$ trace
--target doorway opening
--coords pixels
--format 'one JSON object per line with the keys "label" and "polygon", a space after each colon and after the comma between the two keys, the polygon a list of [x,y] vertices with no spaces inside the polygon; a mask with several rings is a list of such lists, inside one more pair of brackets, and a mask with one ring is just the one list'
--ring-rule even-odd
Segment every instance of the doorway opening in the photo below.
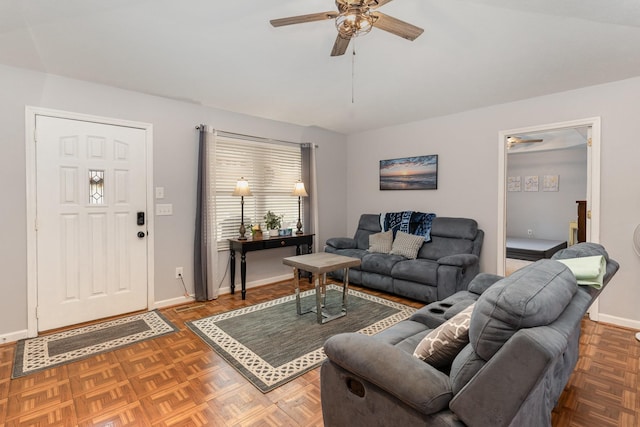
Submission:
{"label": "doorway opening", "polygon": [[[551,248],[550,253],[564,242],[571,244],[572,222],[577,221],[578,201],[584,201],[586,219],[583,224],[584,240],[599,243],[600,189],[600,117],[499,131],[499,155],[497,263],[497,274],[504,275],[511,272],[507,267],[507,239],[520,239],[524,242],[537,240]],[[597,300],[590,311],[591,319],[597,320]],[[517,260],[515,269],[528,261]]]}

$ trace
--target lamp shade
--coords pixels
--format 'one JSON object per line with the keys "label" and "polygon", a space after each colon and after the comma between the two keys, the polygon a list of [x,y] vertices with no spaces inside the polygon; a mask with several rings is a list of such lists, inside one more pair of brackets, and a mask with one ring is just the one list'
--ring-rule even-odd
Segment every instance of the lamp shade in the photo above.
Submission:
{"label": "lamp shade", "polygon": [[304,197],[308,197],[308,195],[305,189],[304,183],[302,181],[298,181],[295,185],[292,194],[292,196]]}
{"label": "lamp shade", "polygon": [[242,177],[237,181],[236,186],[233,193],[231,194],[234,196],[252,196],[252,194],[249,187],[248,181]]}

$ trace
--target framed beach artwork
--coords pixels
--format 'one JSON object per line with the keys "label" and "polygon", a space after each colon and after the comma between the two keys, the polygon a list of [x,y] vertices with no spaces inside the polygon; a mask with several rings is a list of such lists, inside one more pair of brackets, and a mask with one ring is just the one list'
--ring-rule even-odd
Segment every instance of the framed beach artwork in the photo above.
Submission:
{"label": "framed beach artwork", "polygon": [[438,179],[438,155],[424,155],[426,156],[407,157],[380,161],[380,169],[379,174],[380,190],[433,190],[437,189]]}

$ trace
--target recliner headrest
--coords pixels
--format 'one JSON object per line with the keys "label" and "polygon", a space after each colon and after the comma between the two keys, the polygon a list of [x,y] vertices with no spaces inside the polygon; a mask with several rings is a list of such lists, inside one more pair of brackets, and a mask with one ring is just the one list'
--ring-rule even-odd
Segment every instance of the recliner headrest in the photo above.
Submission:
{"label": "recliner headrest", "polygon": [[521,269],[490,287],[479,297],[472,314],[469,332],[470,342],[478,355],[488,361],[518,329],[547,325],[555,320],[565,309],[577,291],[576,279],[568,267],[557,261],[544,259]]}

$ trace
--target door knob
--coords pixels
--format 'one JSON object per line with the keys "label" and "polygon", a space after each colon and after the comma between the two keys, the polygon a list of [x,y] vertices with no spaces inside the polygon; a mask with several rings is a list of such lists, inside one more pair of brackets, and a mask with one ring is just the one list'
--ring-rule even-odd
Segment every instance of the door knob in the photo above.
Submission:
{"label": "door knob", "polygon": [[137,237],[141,239],[145,237],[145,233],[141,231],[140,230],[137,234]]}

